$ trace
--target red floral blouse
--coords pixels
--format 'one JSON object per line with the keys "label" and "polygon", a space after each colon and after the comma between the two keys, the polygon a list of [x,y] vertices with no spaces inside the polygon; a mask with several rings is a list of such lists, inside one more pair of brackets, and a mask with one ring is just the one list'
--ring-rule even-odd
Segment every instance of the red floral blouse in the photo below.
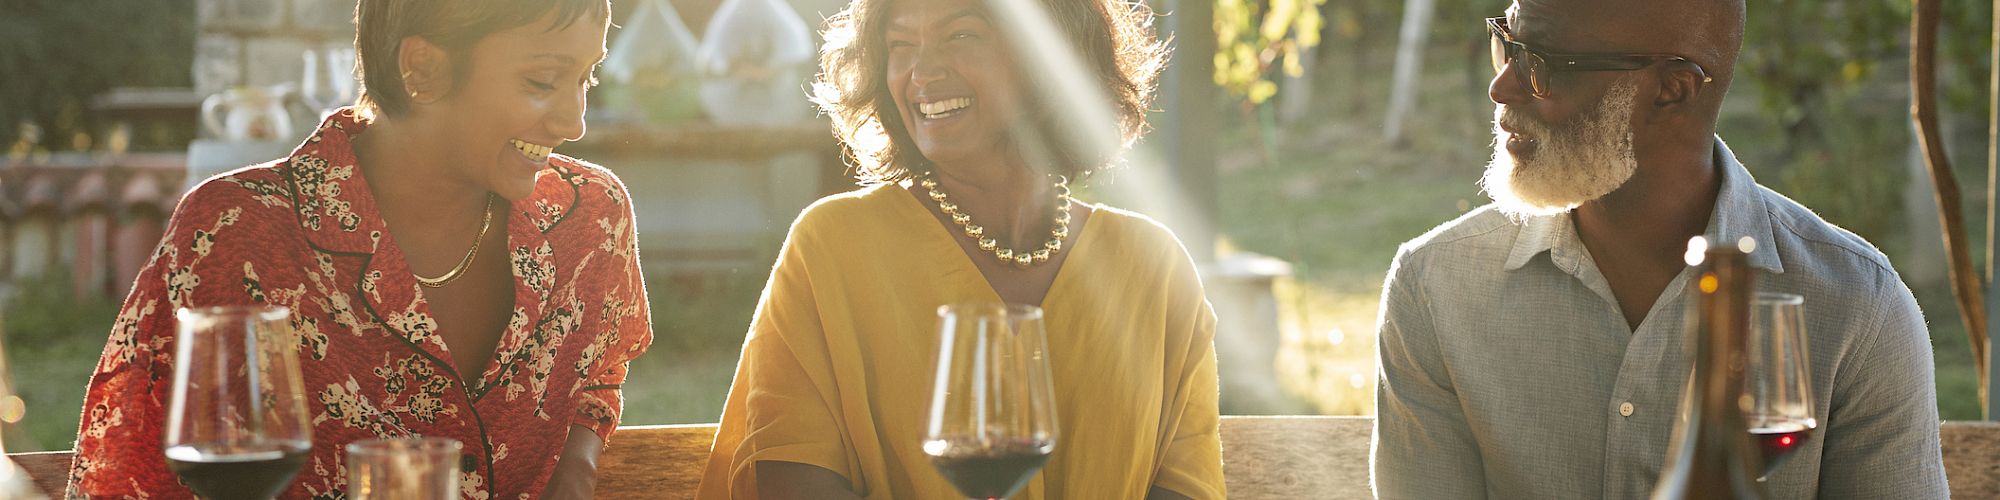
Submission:
{"label": "red floral blouse", "polygon": [[511,203],[507,229],[516,296],[512,316],[489,366],[470,385],[461,381],[420,288],[379,214],[349,143],[369,125],[350,109],[334,114],[289,158],[239,170],[208,180],[185,197],[122,308],[88,388],[67,495],[100,498],[192,498],[164,463],[161,434],[172,381],[176,307],[264,303],[290,307],[314,434],[312,454],[283,498],[342,498],[345,487],[344,444],[367,438],[413,435],[452,437],[464,444],[462,491],[467,499],[533,498],[544,489],[572,425],[590,428],[607,440],[618,422],[627,363],[649,347],[651,331],[627,190],[608,170],[571,158],[553,155],[530,198]]}

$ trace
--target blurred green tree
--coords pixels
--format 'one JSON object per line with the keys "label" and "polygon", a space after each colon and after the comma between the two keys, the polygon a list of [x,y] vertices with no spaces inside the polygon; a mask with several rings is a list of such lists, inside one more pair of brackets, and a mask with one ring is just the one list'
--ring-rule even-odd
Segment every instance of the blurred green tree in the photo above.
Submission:
{"label": "blurred green tree", "polygon": [[1215,82],[1232,96],[1244,99],[1251,105],[1264,103],[1277,93],[1276,71],[1281,69],[1288,75],[1297,76],[1303,73],[1302,57],[1320,42],[1324,19],[1320,9],[1328,0],[1215,0],[1214,25],[1218,42],[1215,60]]}
{"label": "blurred green tree", "polygon": [[89,110],[93,97],[114,87],[190,86],[195,36],[195,0],[3,0],[0,9],[0,76],[0,124],[0,143],[14,142],[24,121],[42,127],[41,146],[51,150],[70,150],[76,135],[102,132]]}
{"label": "blurred green tree", "polygon": [[[1906,72],[1910,7],[1909,0],[1751,0],[1745,42],[1738,68],[1741,83],[1758,86],[1764,108],[1781,118],[1788,130],[1788,150],[1825,143],[1824,134],[1815,128],[1829,111],[1827,97],[1851,95],[1887,64],[1889,71]],[[1273,81],[1279,71],[1296,69],[1300,55],[1326,38],[1351,52],[1388,51],[1402,15],[1403,0],[1216,0],[1216,82],[1233,96],[1256,104],[1269,99],[1278,90]],[[1947,0],[1940,66],[1950,68],[1943,82],[1946,109],[1977,110],[1985,103],[1990,67],[1992,3],[1988,0]],[[1485,68],[1485,33],[1478,23],[1484,17],[1500,15],[1511,2],[1507,0],[1478,0],[1467,2],[1445,2],[1438,5],[1431,42],[1439,47],[1466,46],[1468,67]],[[1386,84],[1377,79],[1357,78],[1352,82]],[[1366,58],[1355,57],[1357,69]]]}
{"label": "blurred green tree", "polygon": [[[1780,119],[1786,130],[1785,158],[1793,157],[1800,148],[1825,145],[1829,137],[1823,127],[1836,112],[1829,97],[1847,97],[1862,89],[1864,83],[1879,70],[1907,74],[1911,2],[1904,0],[1765,0],[1750,3],[1744,47],[1738,67],[1739,75],[1762,90],[1762,105]],[[1949,68],[1940,81],[1945,109],[1979,109],[1985,101],[1990,64],[1992,4],[1989,0],[1948,0],[1940,37],[1940,68]]]}

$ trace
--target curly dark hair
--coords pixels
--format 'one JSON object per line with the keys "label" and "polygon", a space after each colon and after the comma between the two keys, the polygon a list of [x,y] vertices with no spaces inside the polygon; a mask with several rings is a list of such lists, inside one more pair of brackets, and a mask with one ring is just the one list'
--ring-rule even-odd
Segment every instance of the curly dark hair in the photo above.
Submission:
{"label": "curly dark hair", "polygon": [[[1035,142],[1049,147],[1053,172],[1079,180],[1114,164],[1148,130],[1146,119],[1159,75],[1168,61],[1168,44],[1155,35],[1152,9],[1139,0],[1039,0],[1086,68],[1094,71],[1115,111],[1118,144],[1115,150],[1099,151],[1060,136],[1063,129],[1057,127],[1067,116],[1035,85],[1038,107],[1029,113],[1037,122]],[[931,167],[902,125],[887,83],[886,23],[891,0],[853,0],[844,10],[826,20],[820,60],[821,72],[812,85],[812,101],[831,119],[833,131],[842,144],[845,158],[862,184],[896,183],[929,172]]]}

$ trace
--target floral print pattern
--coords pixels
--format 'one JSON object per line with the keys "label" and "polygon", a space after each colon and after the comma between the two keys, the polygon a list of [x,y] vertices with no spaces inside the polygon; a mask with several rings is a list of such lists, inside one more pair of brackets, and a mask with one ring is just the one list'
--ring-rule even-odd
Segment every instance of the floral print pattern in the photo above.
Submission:
{"label": "floral print pattern", "polygon": [[461,379],[426,300],[384,225],[348,142],[369,124],[347,109],[333,115],[290,157],[209,180],[187,196],[120,311],[88,388],[67,497],[191,499],[164,464],[160,441],[174,368],[174,308],[265,303],[291,308],[314,435],[310,458],[284,498],[345,498],[343,444],[361,439],[413,435],[451,437],[465,444],[464,499],[533,498],[543,489],[572,425],[587,428],[608,439],[618,420],[626,364],[646,349],[652,339],[626,188],[604,168],[556,155],[529,199],[513,201],[507,210],[508,253],[515,280],[515,306],[486,373]]}

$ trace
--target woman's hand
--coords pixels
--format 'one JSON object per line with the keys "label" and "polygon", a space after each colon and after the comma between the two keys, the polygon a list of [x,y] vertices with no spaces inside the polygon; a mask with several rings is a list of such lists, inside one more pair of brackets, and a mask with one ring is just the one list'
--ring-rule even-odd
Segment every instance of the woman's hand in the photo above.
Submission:
{"label": "woman's hand", "polygon": [[595,432],[581,426],[572,426],[563,451],[553,473],[540,498],[556,500],[592,498],[595,490],[597,459],[603,444]]}

